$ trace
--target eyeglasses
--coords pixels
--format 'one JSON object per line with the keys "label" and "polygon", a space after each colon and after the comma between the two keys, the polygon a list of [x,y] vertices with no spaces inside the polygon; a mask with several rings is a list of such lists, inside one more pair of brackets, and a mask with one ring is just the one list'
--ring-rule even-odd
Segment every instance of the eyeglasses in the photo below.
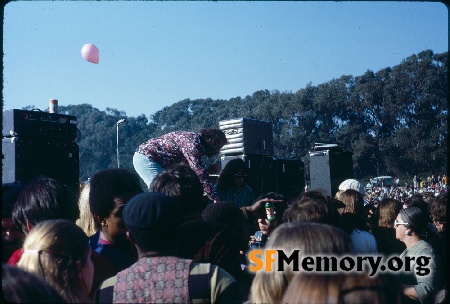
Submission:
{"label": "eyeglasses", "polygon": [[400,225],[408,225],[408,223],[404,222],[400,222],[396,220],[394,222],[394,228],[397,228],[399,224]]}
{"label": "eyeglasses", "polygon": [[238,174],[234,174],[234,177],[239,178],[246,178],[247,176],[248,175]]}
{"label": "eyeglasses", "polygon": [[446,221],[442,221],[437,218],[434,218],[430,216],[432,219],[433,223],[447,224],[446,223]]}

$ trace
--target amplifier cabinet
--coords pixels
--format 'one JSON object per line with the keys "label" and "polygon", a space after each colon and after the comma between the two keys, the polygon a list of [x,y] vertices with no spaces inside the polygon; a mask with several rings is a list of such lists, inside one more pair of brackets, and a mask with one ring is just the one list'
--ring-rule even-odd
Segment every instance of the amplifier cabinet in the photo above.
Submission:
{"label": "amplifier cabinet", "polygon": [[247,154],[243,155],[237,155],[229,156],[225,155],[221,157],[221,168],[223,169],[230,160],[237,158],[243,159],[246,164],[248,168],[249,173],[246,182],[252,189],[255,197],[256,198],[262,194],[276,191],[276,180],[274,164],[274,159],[270,156],[262,155]]}
{"label": "amplifier cabinet", "polygon": [[7,110],[3,111],[3,126],[2,133],[3,137],[37,138],[42,138],[66,141],[75,141],[77,137],[77,118],[74,116],[43,112],[39,111],[32,111],[15,109],[13,110]]}
{"label": "amplifier cabinet", "polygon": [[272,124],[269,122],[246,118],[239,118],[237,119],[225,120],[219,122],[219,128],[225,133],[228,142],[221,150],[221,154],[226,155],[234,155],[251,154],[268,155],[272,156],[274,154],[273,139],[273,133]]}
{"label": "amplifier cabinet", "polygon": [[340,183],[347,179],[353,179],[353,171],[352,152],[342,152],[330,150],[325,150],[323,151],[316,151],[310,152],[310,176],[311,188],[324,191],[326,195],[334,197],[334,196],[338,190]]}
{"label": "amplifier cabinet", "polygon": [[25,183],[41,175],[44,175],[55,179],[65,184],[77,195],[79,191],[79,148],[77,142],[67,142],[36,138],[30,139],[17,138],[13,139],[6,138],[2,140],[2,152],[3,156],[2,163],[2,177],[3,183],[15,182],[16,181]]}

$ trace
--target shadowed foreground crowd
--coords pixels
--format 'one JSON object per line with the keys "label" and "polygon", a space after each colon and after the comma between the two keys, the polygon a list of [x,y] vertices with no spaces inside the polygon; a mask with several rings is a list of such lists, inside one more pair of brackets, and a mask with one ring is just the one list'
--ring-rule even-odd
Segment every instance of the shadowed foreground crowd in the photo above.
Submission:
{"label": "shadowed foreground crowd", "polygon": [[[375,205],[365,202],[361,188],[350,186],[342,189],[332,198],[314,190],[306,191],[288,200],[278,193],[268,193],[255,199],[250,205],[235,201],[230,194],[226,199],[212,204],[203,194],[203,187],[197,175],[189,166],[178,164],[165,169],[152,182],[148,191],[142,191],[138,175],[125,169],[109,169],[96,172],[77,199],[68,187],[56,180],[42,176],[26,184],[4,184],[2,188],[2,286],[4,301],[12,302],[81,303],[337,303],[442,303],[446,300],[447,278],[446,218],[447,192],[425,201],[421,194],[413,195],[403,202],[387,196]],[[363,272],[347,272],[327,273],[296,271],[290,263],[281,271],[249,271],[249,253],[253,248],[282,250],[287,253],[300,249],[300,256],[375,256],[409,258],[423,256],[430,257],[428,276],[420,276],[415,271],[407,272],[388,271],[371,276]],[[275,218],[268,221],[265,204],[273,204]],[[243,179],[246,172],[241,172],[234,177]],[[248,201],[249,195],[241,194]]]}

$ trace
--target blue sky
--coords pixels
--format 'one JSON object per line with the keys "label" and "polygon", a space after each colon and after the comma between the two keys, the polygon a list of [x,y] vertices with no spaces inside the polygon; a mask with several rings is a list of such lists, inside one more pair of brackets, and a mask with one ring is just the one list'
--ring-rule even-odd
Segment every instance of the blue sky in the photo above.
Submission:
{"label": "blue sky", "polygon": [[[125,111],[127,116],[150,115],[183,99],[226,99],[246,96],[263,89],[295,92],[310,83],[317,85],[344,75],[359,76],[368,70],[377,71],[383,68],[400,64],[403,59],[427,49],[439,53],[448,52],[448,10],[444,4],[437,2],[257,2],[243,1],[228,2],[124,1],[20,1],[8,3],[4,8],[3,39],[3,93],[4,109],[19,109],[30,104],[42,110],[47,110],[49,99],[58,99],[60,105],[88,103],[101,110],[112,108]],[[81,58],[81,47],[87,43],[94,43],[100,51],[100,64],[92,64]]]}

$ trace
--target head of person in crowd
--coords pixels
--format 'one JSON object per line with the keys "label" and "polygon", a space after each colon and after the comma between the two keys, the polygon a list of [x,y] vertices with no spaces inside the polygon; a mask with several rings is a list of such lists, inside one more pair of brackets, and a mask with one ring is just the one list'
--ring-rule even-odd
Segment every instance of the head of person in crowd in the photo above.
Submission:
{"label": "head of person in crowd", "polygon": [[191,218],[201,218],[200,214],[206,206],[208,201],[207,197],[203,195],[203,187],[198,176],[188,165],[180,163],[181,164],[176,164],[169,167],[157,175],[150,185],[149,191],[154,192],[159,192],[175,198],[178,200],[183,208],[185,220],[189,220]]}
{"label": "head of person in crowd", "polygon": [[414,207],[416,207],[420,209],[426,214],[428,213],[428,205],[424,200],[422,195],[420,194],[414,194],[405,201],[403,205],[403,208]]}
{"label": "head of person in crowd", "polygon": [[212,128],[210,129],[204,129],[200,130],[200,139],[201,143],[205,150],[205,154],[206,156],[210,156],[217,155],[220,151],[220,149],[224,146],[227,141],[226,135],[225,135],[223,131],[219,129]]}
{"label": "head of person in crowd", "polygon": [[81,228],[71,221],[59,219],[43,221],[36,225],[29,233],[26,238],[23,246],[24,252],[18,264],[19,267],[38,276],[58,291],[65,300],[70,303],[84,303],[89,302],[88,296],[90,292],[92,285],[94,273],[94,268],[91,259],[91,250],[89,246],[88,238]]}
{"label": "head of person in crowd", "polygon": [[162,193],[154,192],[144,192],[133,197],[124,208],[123,217],[126,227],[128,236],[132,243],[136,246],[139,258],[147,256],[152,253],[167,255],[173,255],[177,252],[178,235],[181,227],[183,210],[179,202],[175,199]]}
{"label": "head of person in crowd", "polygon": [[19,183],[8,183],[2,184],[2,261],[5,263],[13,253],[15,251],[21,248],[25,236],[20,226],[16,225],[13,220],[12,215],[14,205],[24,187],[23,183]]}
{"label": "head of person in crowd", "polygon": [[274,192],[270,192],[260,195],[256,200],[256,201],[267,198],[276,200],[281,201],[274,204],[272,204],[274,211],[275,218],[272,222],[267,218],[267,214],[263,217],[258,219],[258,224],[259,232],[260,230],[267,239],[273,231],[277,227],[283,223],[283,213],[287,210],[288,206],[284,196],[278,193]]}
{"label": "head of person in crowd", "polygon": [[379,203],[378,208],[378,227],[393,228],[394,221],[398,214],[402,208],[402,204],[397,200],[392,198],[385,198]]}
{"label": "head of person in crowd", "polygon": [[18,267],[2,264],[2,289],[3,301],[6,303],[68,303],[53,287],[35,275]]}
{"label": "head of person in crowd", "polygon": [[143,192],[138,176],[132,172],[126,169],[121,169],[107,169],[96,172],[90,180],[89,200],[90,210],[95,220],[96,229],[101,233],[100,237],[105,240],[121,248],[129,248],[129,243],[126,237],[126,231],[124,222],[122,218],[122,213],[125,206],[129,199],[138,194]]}
{"label": "head of person in crowd", "polygon": [[366,217],[366,222],[370,232],[378,225],[378,207],[377,207],[371,203],[365,201],[364,206]]}
{"label": "head of person in crowd", "polygon": [[366,212],[364,206],[364,199],[360,192],[352,189],[349,189],[342,192],[338,192],[335,197],[346,205],[344,208],[339,209],[340,217],[340,227],[345,231],[350,234],[354,229],[368,230]]}
{"label": "head of person in crowd", "polygon": [[447,211],[448,197],[448,193],[446,192],[442,194],[441,194],[430,204],[429,208],[429,212],[434,225],[435,226],[438,233],[441,234],[446,231],[447,217],[448,216]]}
{"label": "head of person in crowd", "polygon": [[284,222],[315,222],[328,224],[338,226],[339,222],[339,217],[338,208],[342,207],[342,203],[328,197],[320,191],[311,190],[302,193],[298,196],[292,199],[287,210],[284,212],[283,216]]}
{"label": "head of person in crowd", "polygon": [[396,232],[396,238],[405,243],[407,247],[427,238],[429,233],[428,224],[428,220],[427,215],[420,208],[416,207],[409,207],[401,210],[394,221],[394,228]]}
{"label": "head of person in crowd", "polygon": [[241,210],[235,202],[223,201],[208,205],[202,212],[202,219],[206,222],[213,222],[225,224],[231,227],[234,231],[238,239],[239,246],[241,250],[245,250],[247,245],[250,234],[247,228],[244,216]]}
{"label": "head of person in crowd", "polygon": [[217,186],[219,190],[226,190],[232,188],[239,188],[245,186],[245,180],[248,175],[249,171],[247,166],[244,161],[240,158],[236,158],[229,161],[222,170],[219,175],[218,179]]}
{"label": "head of person in crowd", "polygon": [[334,274],[327,274],[300,272],[294,276],[287,289],[284,295],[282,303],[317,303],[340,304],[367,303],[379,304],[388,303],[392,303],[401,304],[400,285],[394,276],[384,274],[373,277],[363,274],[359,274],[354,272]]}
{"label": "head of person in crowd", "polygon": [[87,183],[81,192],[78,200],[78,204],[80,212],[80,218],[76,220],[76,224],[81,227],[88,237],[89,237],[95,234],[97,230],[94,218],[90,210],[89,199],[90,185],[91,184]]}
{"label": "head of person in crowd", "polygon": [[36,224],[42,221],[52,219],[65,219],[74,222],[79,218],[79,210],[76,195],[70,190],[68,186],[52,178],[44,176],[40,176],[28,182],[17,200],[13,210],[13,219],[15,223],[21,227],[26,235]]}
{"label": "head of person in crowd", "polygon": [[254,200],[254,196],[252,188],[246,183],[247,177],[249,173],[249,170],[245,162],[240,158],[234,158],[227,162],[223,169],[220,172],[217,183],[215,187],[221,201],[233,201],[240,207],[244,207],[252,205]]}
{"label": "head of person in crowd", "polygon": [[[348,235],[343,231],[337,227],[321,223],[307,222],[295,222],[293,223],[285,223],[280,226],[273,232],[272,236],[266,244],[265,249],[283,250],[286,254],[290,254],[295,250],[299,250],[300,258],[304,256],[312,256],[321,254],[338,256],[351,253],[352,249],[351,241]],[[292,263],[282,271],[275,271],[267,272],[262,270],[257,272],[251,286],[250,301],[253,303],[281,303],[285,291],[289,283],[296,272],[292,270]]]}

